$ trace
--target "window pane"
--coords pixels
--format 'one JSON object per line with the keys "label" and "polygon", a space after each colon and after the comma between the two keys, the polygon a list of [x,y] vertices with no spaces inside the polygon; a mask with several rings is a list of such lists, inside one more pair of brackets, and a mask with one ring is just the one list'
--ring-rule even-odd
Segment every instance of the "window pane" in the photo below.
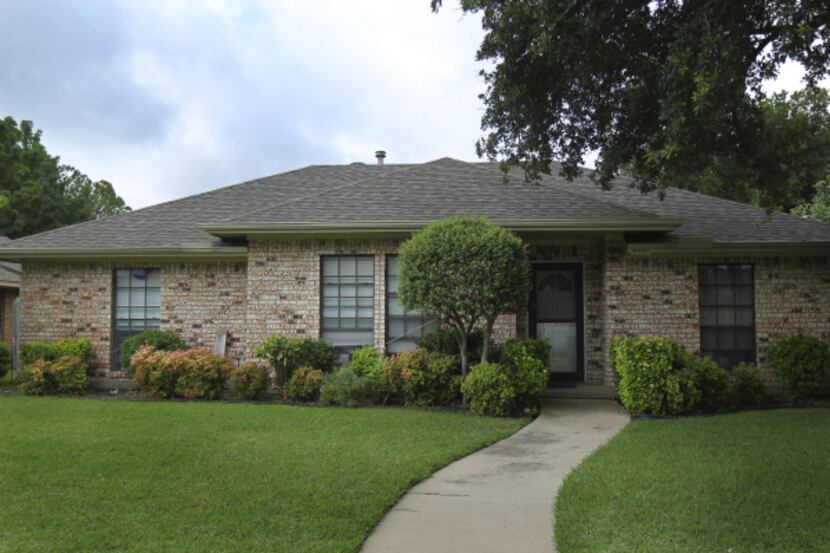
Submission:
{"label": "window pane", "polygon": [[718,265],[716,270],[717,274],[717,284],[722,285],[726,285],[734,283],[732,278],[733,272],[730,265]]}
{"label": "window pane", "polygon": [[712,350],[717,349],[717,331],[714,329],[710,329],[706,328],[701,330],[701,339],[702,349],[707,350]]}
{"label": "window pane", "polygon": [[130,318],[134,320],[142,319],[146,319],[146,310],[142,307],[138,308],[132,307],[134,308],[130,308]]}
{"label": "window pane", "polygon": [[736,311],[736,325],[741,326],[753,326],[754,324],[753,312],[752,308],[737,308]]}
{"label": "window pane", "polygon": [[323,257],[323,276],[336,276],[338,273],[338,261],[336,257]]}
{"label": "window pane", "polygon": [[147,306],[156,307],[160,306],[160,289],[154,288],[148,288],[146,294],[146,302]]}
{"label": "window pane", "polygon": [[335,307],[324,307],[323,310],[323,317],[326,318],[336,318],[338,315],[338,309]]}
{"label": "window pane", "polygon": [[701,325],[706,326],[713,326],[717,325],[717,309],[713,308],[705,307],[701,309]]}
{"label": "window pane", "polygon": [[735,347],[739,350],[749,350],[754,349],[753,345],[754,331],[747,329],[737,329],[736,332],[736,343]]}
{"label": "window pane", "polygon": [[701,287],[700,291],[701,297],[701,305],[717,305],[717,291],[716,287]]}
{"label": "window pane", "polygon": [[356,259],[353,257],[339,257],[339,264],[340,276],[356,276]]}
{"label": "window pane", "polygon": [[133,269],[131,272],[131,277],[130,286],[134,288],[138,287],[142,288],[146,286],[146,271],[143,269]]}
{"label": "window pane", "polygon": [[357,316],[361,318],[372,318],[373,316],[373,309],[370,307],[362,307],[357,309]]}
{"label": "window pane", "polygon": [[387,256],[387,275],[392,276],[392,275],[397,276],[399,272],[400,261],[399,256],[395,255],[393,256]]}
{"label": "window pane", "polygon": [[161,283],[160,282],[160,270],[151,270],[147,272],[147,287],[160,287]]}
{"label": "window pane", "polygon": [[753,305],[753,290],[751,286],[740,286],[735,288],[735,304],[738,305],[750,306]]}
{"label": "window pane", "polygon": [[395,276],[394,278],[390,276],[387,280],[387,291],[391,293],[397,292],[399,285],[399,278]]}
{"label": "window pane", "polygon": [[719,305],[733,305],[735,301],[734,289],[732,287],[720,286],[717,289],[717,301]]}
{"label": "window pane", "polygon": [[340,312],[340,317],[343,318],[354,318],[356,315],[356,309],[353,307],[341,307]]}
{"label": "window pane", "polygon": [[389,337],[392,338],[398,337],[403,335],[405,330],[405,324],[404,320],[400,319],[394,319],[389,321],[388,325],[388,329]]}
{"label": "window pane", "polygon": [[742,265],[740,266],[736,266],[735,271],[735,280],[736,284],[742,284],[751,285],[753,284],[752,273],[752,265]]}
{"label": "window pane", "polygon": [[358,287],[358,295],[362,297],[372,297],[373,293],[373,287],[371,283],[367,284],[360,284]]}
{"label": "window pane", "polygon": [[718,308],[718,326],[734,326],[735,322],[735,312],[734,308]]}
{"label": "window pane", "polygon": [[718,337],[717,340],[717,350],[733,350],[735,347],[735,330],[731,328],[719,328],[717,332]]}
{"label": "window pane", "polygon": [[358,328],[366,329],[370,329],[373,328],[373,324],[374,322],[372,318],[359,318],[361,319],[357,319],[357,324]]}
{"label": "window pane", "polygon": [[120,269],[116,271],[116,285],[119,287],[128,287],[130,280],[130,274],[129,270]]}
{"label": "window pane", "polygon": [[344,296],[349,297],[356,297],[356,286],[352,285],[344,285],[340,287],[340,294],[342,298]]}
{"label": "window pane", "polygon": [[362,257],[357,260],[358,271],[358,275],[364,276],[368,276],[372,277],[374,273],[374,261],[372,257]]}
{"label": "window pane", "polygon": [[700,268],[700,285],[707,285],[716,284],[716,271],[714,266],[709,265],[705,265]]}
{"label": "window pane", "polygon": [[387,306],[388,314],[394,316],[399,316],[404,314],[404,310],[402,305],[399,299],[395,298],[389,298]]}
{"label": "window pane", "polygon": [[130,291],[130,306],[145,306],[145,290],[142,288],[132,288]]}
{"label": "window pane", "polygon": [[130,292],[129,288],[119,288],[116,292],[116,307],[127,307],[131,304],[129,302]]}

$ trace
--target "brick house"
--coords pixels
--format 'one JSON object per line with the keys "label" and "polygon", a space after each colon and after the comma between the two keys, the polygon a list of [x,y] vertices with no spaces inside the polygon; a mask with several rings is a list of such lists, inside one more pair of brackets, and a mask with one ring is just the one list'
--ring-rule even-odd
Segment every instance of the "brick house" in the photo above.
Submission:
{"label": "brick house", "polygon": [[550,175],[538,186],[523,185],[519,175],[507,185],[495,164],[463,162],[447,158],[421,164],[375,165],[312,166],[224,188],[105,219],[58,229],[0,245],[0,258],[22,262],[22,340],[83,336],[92,340],[99,375],[120,376],[117,351],[122,339],[146,328],[173,329],[194,345],[211,345],[218,330],[229,332],[228,355],[237,362],[253,358],[254,347],[270,334],[322,337],[345,349],[369,342],[392,351],[410,347],[428,322],[404,311],[396,295],[399,245],[414,231],[435,220],[462,213],[483,215],[517,233],[527,242],[533,265],[533,292],[525,311],[500,318],[496,330],[497,340],[516,335],[544,336],[552,341],[551,380],[611,385],[608,353],[610,340],[616,335],[659,335],[672,337],[691,350],[700,351],[728,367],[740,361],[756,362],[765,369],[765,351],[777,333],[803,331],[830,340],[830,225],[671,188],[664,200],[632,190],[622,178],[611,191],[603,191],[585,177],[572,182]]}

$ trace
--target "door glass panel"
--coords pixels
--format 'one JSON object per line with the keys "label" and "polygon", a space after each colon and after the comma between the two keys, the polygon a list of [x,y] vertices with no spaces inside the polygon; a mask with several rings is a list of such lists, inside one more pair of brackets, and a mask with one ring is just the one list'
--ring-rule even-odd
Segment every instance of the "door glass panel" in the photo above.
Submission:
{"label": "door glass panel", "polygon": [[576,311],[576,293],[575,272],[571,270],[543,270],[536,273],[536,282],[537,320],[544,320],[556,319],[561,320],[575,319]]}
{"label": "door glass panel", "polygon": [[577,361],[578,357],[577,328],[577,322],[555,322],[551,323],[537,323],[537,337],[542,338],[547,338],[551,346],[551,373],[574,373],[578,371]]}

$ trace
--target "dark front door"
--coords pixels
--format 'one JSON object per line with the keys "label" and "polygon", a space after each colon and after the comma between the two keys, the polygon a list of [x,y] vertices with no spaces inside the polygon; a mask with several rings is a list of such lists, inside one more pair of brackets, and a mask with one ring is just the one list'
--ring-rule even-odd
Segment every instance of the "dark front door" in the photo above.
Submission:
{"label": "dark front door", "polygon": [[581,264],[547,263],[534,265],[532,295],[530,302],[530,336],[538,338],[545,338],[551,343],[550,372],[550,383],[583,380],[583,307],[582,268]]}

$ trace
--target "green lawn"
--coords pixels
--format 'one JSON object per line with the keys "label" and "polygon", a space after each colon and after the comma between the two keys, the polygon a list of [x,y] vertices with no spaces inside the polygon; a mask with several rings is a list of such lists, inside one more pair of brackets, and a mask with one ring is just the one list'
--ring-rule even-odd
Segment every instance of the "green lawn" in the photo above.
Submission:
{"label": "green lawn", "polygon": [[381,517],[404,491],[445,463],[517,431],[526,421],[407,409],[341,409],[252,404],[138,402],[113,400],[6,397],[0,397],[0,551],[28,552],[33,551],[176,551],[260,551],[321,552],[356,551]]}
{"label": "green lawn", "polygon": [[558,499],[556,513],[556,538],[560,553],[603,552],[796,552],[827,551],[830,546],[830,410],[806,409],[751,412],[720,416],[634,422],[568,476]]}

